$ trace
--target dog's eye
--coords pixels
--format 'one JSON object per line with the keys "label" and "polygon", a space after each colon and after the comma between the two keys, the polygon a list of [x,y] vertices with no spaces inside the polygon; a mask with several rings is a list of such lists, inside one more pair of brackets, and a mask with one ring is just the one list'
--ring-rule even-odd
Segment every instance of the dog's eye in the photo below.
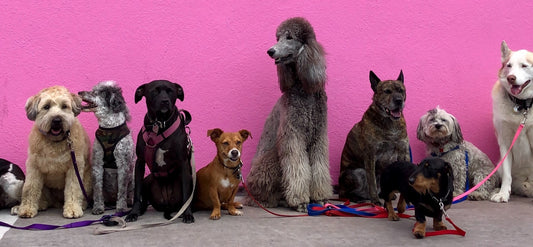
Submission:
{"label": "dog's eye", "polygon": [[243,142],[240,141],[237,141],[236,144],[239,145]]}
{"label": "dog's eye", "polygon": [[527,68],[529,66],[525,64],[520,65],[523,67],[521,68]]}
{"label": "dog's eye", "polygon": [[511,68],[513,66],[511,64],[507,64],[506,67]]}
{"label": "dog's eye", "polygon": [[60,107],[63,109],[67,109],[69,107],[65,104],[64,104]]}
{"label": "dog's eye", "polygon": [[392,92],[392,90],[388,89],[387,88],[384,92],[387,94],[391,94]]}
{"label": "dog's eye", "polygon": [[45,110],[49,110],[50,109],[50,105],[48,104],[47,104],[43,106],[44,111]]}
{"label": "dog's eye", "polygon": [[224,142],[222,143],[224,146],[228,146],[229,144],[229,142]]}
{"label": "dog's eye", "polygon": [[287,38],[287,40],[292,40],[294,38],[290,35],[288,35]]}

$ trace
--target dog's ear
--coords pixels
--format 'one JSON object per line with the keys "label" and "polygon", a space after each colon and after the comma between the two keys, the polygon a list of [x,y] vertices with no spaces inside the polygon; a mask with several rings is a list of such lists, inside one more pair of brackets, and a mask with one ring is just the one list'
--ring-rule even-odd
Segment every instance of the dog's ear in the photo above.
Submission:
{"label": "dog's ear", "polygon": [[460,126],[458,123],[458,122],[454,116],[450,114],[450,116],[453,122],[454,131],[452,133],[451,137],[453,142],[458,143],[464,142],[462,141],[464,140],[463,135]]}
{"label": "dog's ear", "polygon": [[418,139],[423,142],[425,142],[425,137],[424,126],[426,122],[428,115],[426,112],[420,119],[417,128],[417,139]]}
{"label": "dog's ear", "polygon": [[175,87],[178,100],[179,98],[181,102],[182,101],[184,100],[184,95],[183,88],[178,84],[177,83],[173,83]]}
{"label": "dog's ear", "polygon": [[146,84],[144,84],[140,86],[136,89],[135,94],[135,103],[138,103],[142,98],[145,94],[145,88]]}
{"label": "dog's ear", "polygon": [[71,93],[72,101],[72,110],[75,116],[77,116],[81,113],[82,105],[82,101],[81,97],[77,94]]}
{"label": "dog's ear", "polygon": [[209,136],[210,137],[212,141],[216,142],[216,141],[220,136],[223,132],[221,129],[217,128],[209,130],[208,129],[207,136]]}
{"label": "dog's ear", "polygon": [[370,71],[369,75],[369,79],[371,84],[371,89],[372,87],[373,92],[376,92],[377,88],[377,86],[379,83],[381,81],[373,71]]}
{"label": "dog's ear", "polygon": [[509,48],[505,41],[502,41],[501,46],[501,52],[502,54],[501,59],[502,63],[505,63],[510,55],[512,51]]}
{"label": "dog's ear", "polygon": [[404,81],[403,70],[401,70],[399,75],[397,79],[397,81],[399,81],[403,83],[404,83]]}
{"label": "dog's ear", "polygon": [[252,138],[250,137],[252,137],[250,132],[247,130],[243,129],[239,131],[240,134],[243,139],[243,141],[247,140],[248,137]]}
{"label": "dog's ear", "polygon": [[297,72],[305,91],[308,93],[313,93],[324,89],[326,80],[326,68],[325,53],[323,47],[316,41],[313,36],[306,41],[300,49],[297,61]]}
{"label": "dog's ear", "polygon": [[115,113],[124,112],[126,107],[124,98],[119,94],[115,93],[112,93],[110,97],[109,102],[111,110]]}
{"label": "dog's ear", "polygon": [[38,113],[38,105],[40,101],[40,97],[37,95],[35,95],[28,98],[26,104],[25,103],[25,108],[28,120],[35,121],[36,118]]}

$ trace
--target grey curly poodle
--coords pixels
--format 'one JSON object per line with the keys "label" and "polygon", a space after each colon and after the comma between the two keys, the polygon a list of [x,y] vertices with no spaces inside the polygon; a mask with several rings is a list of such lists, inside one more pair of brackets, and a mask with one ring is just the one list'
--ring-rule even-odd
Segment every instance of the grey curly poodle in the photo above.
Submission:
{"label": "grey curly poodle", "polygon": [[[332,194],[332,190],[329,166],[329,156],[327,130],[327,97],[325,92],[326,70],[325,53],[321,45],[317,42],[313,28],[308,21],[300,17],[284,20],[276,30],[277,43],[267,51],[268,55],[274,59],[277,66],[278,79],[282,95],[273,108],[265,123],[261,138],[247,178],[247,185],[253,197],[266,207],[275,207],[286,204],[300,212],[306,212],[308,202],[325,202]],[[253,205],[249,197],[246,204]]]}

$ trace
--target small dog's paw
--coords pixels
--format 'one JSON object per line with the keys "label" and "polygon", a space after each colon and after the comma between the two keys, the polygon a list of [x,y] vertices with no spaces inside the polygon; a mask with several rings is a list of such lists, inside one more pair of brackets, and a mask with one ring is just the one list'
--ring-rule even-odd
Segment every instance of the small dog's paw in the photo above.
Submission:
{"label": "small dog's paw", "polygon": [[82,215],[83,217],[83,211],[81,205],[75,204],[76,203],[72,203],[68,204],[65,204],[63,211],[63,216],[66,218],[80,218]]}
{"label": "small dog's paw", "polygon": [[191,214],[186,214],[188,215],[183,215],[183,217],[182,222],[184,223],[191,224],[189,223],[194,223],[195,221],[194,216]]}
{"label": "small dog's paw", "polygon": [[443,223],[445,222],[440,221],[438,222],[434,222],[433,227],[434,230],[436,231],[447,230],[447,228],[445,224]]}
{"label": "small dog's paw", "polygon": [[105,209],[102,207],[93,207],[92,212],[93,215],[99,215],[104,213]]}
{"label": "small dog's paw", "polygon": [[413,234],[417,239],[421,239],[425,237],[426,230],[425,229],[425,223],[416,222],[414,227],[413,230]]}
{"label": "small dog's paw", "polygon": [[20,206],[18,209],[18,216],[22,218],[32,218],[36,216],[38,211],[37,208],[32,207],[28,206]]}
{"label": "small dog's paw", "polygon": [[500,192],[493,195],[490,200],[493,202],[508,202],[509,198],[509,193],[501,192]]}
{"label": "small dog's paw", "polygon": [[237,209],[242,209],[243,208],[243,204],[239,202],[234,202],[234,207]]}
{"label": "small dog's paw", "polygon": [[138,214],[134,213],[132,213],[128,214],[125,218],[125,221],[128,222],[133,222],[137,221],[138,217]]}
{"label": "small dog's paw", "polygon": [[533,197],[533,184],[531,182],[527,182],[527,181],[522,183],[522,188],[525,195],[525,196],[529,197]]}
{"label": "small dog's paw", "polygon": [[228,211],[230,215],[237,216],[241,216],[243,215],[241,211],[239,210],[230,210]]}
{"label": "small dog's paw", "polygon": [[373,202],[371,203],[377,206],[382,206],[382,204],[380,200],[378,199],[374,199],[370,201]]}
{"label": "small dog's paw", "polygon": [[471,200],[475,201],[479,201],[488,199],[489,195],[486,195],[488,194],[477,191],[473,191],[468,195],[468,199]]}
{"label": "small dog's paw", "polygon": [[18,215],[19,209],[19,205],[15,205],[17,206],[13,206],[11,209],[11,215]]}
{"label": "small dog's paw", "polygon": [[217,220],[221,218],[221,215],[219,214],[212,213],[214,214],[211,214],[209,218],[212,220]]}
{"label": "small dog's paw", "polygon": [[390,221],[399,221],[400,219],[400,218],[397,214],[393,213],[389,213],[388,218]]}
{"label": "small dog's paw", "polygon": [[300,204],[296,207],[295,208],[296,211],[304,213],[307,213],[307,208],[308,204],[306,203],[302,203]]}

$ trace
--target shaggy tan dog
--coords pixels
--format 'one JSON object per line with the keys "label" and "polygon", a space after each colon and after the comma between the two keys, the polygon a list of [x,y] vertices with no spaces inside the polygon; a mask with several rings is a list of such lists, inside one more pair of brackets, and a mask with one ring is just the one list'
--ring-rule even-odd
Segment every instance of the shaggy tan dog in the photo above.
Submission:
{"label": "shaggy tan dog", "polygon": [[91,193],[91,168],[89,160],[90,142],[87,134],[76,117],[81,112],[81,99],[78,95],[70,93],[64,86],[54,86],[42,90],[36,95],[28,99],[25,107],[28,119],[36,121],[29,135],[28,157],[26,163],[26,180],[23,187],[21,205],[13,208],[11,212],[25,218],[30,218],[37,215],[38,210],[44,210],[51,206],[59,207],[63,201],[63,217],[68,218],[80,218],[83,214],[83,210],[87,205],[76,176],[67,141],[72,141],[72,145],[81,177],[87,193]]}

